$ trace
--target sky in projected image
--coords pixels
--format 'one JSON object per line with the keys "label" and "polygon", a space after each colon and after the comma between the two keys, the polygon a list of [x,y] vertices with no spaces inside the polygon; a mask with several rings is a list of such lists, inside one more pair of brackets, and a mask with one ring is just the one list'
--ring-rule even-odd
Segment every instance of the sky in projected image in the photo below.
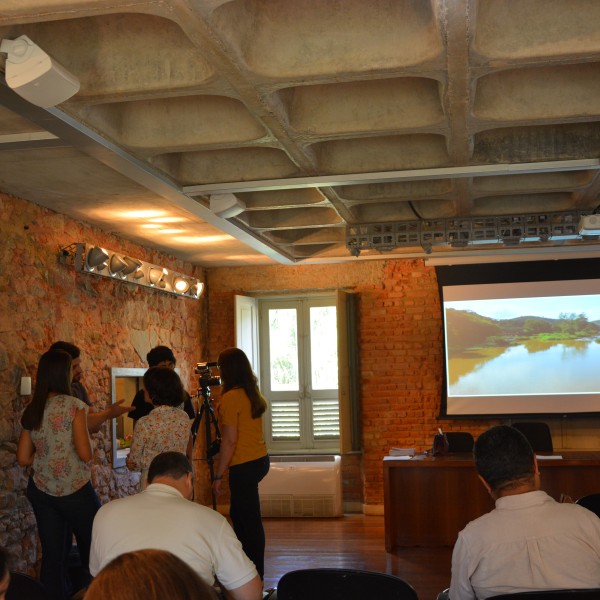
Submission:
{"label": "sky in projected image", "polygon": [[524,316],[535,316],[556,319],[563,313],[585,314],[589,321],[600,320],[600,295],[588,295],[543,297],[509,298],[476,300],[456,301],[448,301],[444,302],[445,309],[451,308],[464,311],[470,311],[489,318],[498,320],[511,319]]}

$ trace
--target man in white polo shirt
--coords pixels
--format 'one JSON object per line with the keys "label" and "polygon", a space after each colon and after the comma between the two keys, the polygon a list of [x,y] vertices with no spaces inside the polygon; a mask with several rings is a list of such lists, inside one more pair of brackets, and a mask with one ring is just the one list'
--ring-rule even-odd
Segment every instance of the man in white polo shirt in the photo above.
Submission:
{"label": "man in white polo shirt", "polygon": [[112,559],[126,552],[150,548],[170,551],[189,565],[210,585],[215,584],[215,577],[233,600],[259,600],[262,596],[262,583],[253,564],[243,552],[241,544],[226,519],[216,511],[191,501],[193,490],[193,478],[191,465],[186,456],[178,452],[165,452],[154,458],[149,467],[147,488],[138,494],[112,501],[101,507],[94,519],[90,560],[90,572],[94,576]]}

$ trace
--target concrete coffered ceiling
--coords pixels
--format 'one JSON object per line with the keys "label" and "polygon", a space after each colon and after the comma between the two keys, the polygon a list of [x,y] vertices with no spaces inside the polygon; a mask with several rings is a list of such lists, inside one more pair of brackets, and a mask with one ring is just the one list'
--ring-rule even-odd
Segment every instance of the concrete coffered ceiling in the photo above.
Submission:
{"label": "concrete coffered ceiling", "polygon": [[[0,84],[0,189],[202,266],[361,260],[376,257],[458,256],[472,254],[599,253],[600,241],[572,234],[581,215],[594,212],[600,203],[600,2],[594,0],[39,0],[1,0],[0,39],[14,39],[24,33],[81,80],[80,92],[53,109],[36,108]],[[211,201],[238,204],[240,213],[225,219],[211,209]],[[431,244],[423,243],[423,231],[436,231]],[[527,223],[536,223],[535,234],[526,235]],[[540,237],[539,223],[549,226]]]}

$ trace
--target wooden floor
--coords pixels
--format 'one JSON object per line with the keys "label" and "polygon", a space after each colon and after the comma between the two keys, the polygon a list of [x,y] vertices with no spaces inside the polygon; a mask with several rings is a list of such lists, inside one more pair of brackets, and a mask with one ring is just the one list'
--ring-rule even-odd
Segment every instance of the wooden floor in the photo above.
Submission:
{"label": "wooden floor", "polygon": [[263,518],[267,541],[265,557],[265,589],[276,587],[279,579],[286,572],[297,569],[319,567],[331,567],[352,568],[378,571],[399,576],[414,587],[420,600],[435,600],[438,593],[449,585],[450,576],[451,548],[406,548],[392,554],[386,553],[384,542],[384,525],[382,516],[349,515],[340,518],[324,519],[279,519]]}

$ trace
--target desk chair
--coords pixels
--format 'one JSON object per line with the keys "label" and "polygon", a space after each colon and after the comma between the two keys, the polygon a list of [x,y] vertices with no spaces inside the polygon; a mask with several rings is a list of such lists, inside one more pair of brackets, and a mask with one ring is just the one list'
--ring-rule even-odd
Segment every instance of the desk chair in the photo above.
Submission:
{"label": "desk chair", "polygon": [[6,600],[51,600],[49,596],[40,582],[24,573],[10,572],[10,583],[6,595]]}
{"label": "desk chair", "polygon": [[593,512],[600,517],[600,493],[593,494],[587,495],[576,500],[576,503],[584,507]]}
{"label": "desk chair", "polygon": [[600,589],[565,589],[563,590],[548,590],[525,592],[520,592],[509,594],[504,594],[491,597],[488,600],[598,600],[600,597]]}
{"label": "desk chair", "polygon": [[530,443],[534,451],[534,452],[551,453],[553,452],[553,443],[549,427],[546,423],[538,422],[518,422],[511,425],[516,429],[523,433]]}
{"label": "desk chair", "polygon": [[277,584],[277,600],[370,600],[374,599],[399,600],[418,600],[417,592],[407,582],[395,576],[377,572],[350,569],[334,568],[317,568],[292,571],[283,575]]}
{"label": "desk chair", "polygon": [[446,436],[448,441],[448,452],[467,453],[471,453],[473,449],[474,439],[471,433],[467,432],[446,432]]}

